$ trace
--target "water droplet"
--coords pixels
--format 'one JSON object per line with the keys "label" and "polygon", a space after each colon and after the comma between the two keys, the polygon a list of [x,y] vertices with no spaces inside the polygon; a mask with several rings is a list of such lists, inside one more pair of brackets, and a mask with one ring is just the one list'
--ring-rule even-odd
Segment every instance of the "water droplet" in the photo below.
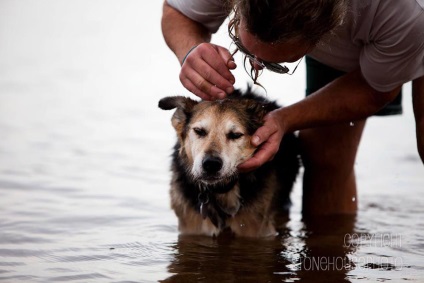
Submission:
{"label": "water droplet", "polygon": [[245,225],[244,223],[241,223],[240,226],[241,227],[243,228]]}
{"label": "water droplet", "polygon": [[352,197],[352,202],[355,202],[356,201],[356,197]]}
{"label": "water droplet", "polygon": [[352,127],[354,126],[354,123],[352,122],[351,121],[349,125]]}

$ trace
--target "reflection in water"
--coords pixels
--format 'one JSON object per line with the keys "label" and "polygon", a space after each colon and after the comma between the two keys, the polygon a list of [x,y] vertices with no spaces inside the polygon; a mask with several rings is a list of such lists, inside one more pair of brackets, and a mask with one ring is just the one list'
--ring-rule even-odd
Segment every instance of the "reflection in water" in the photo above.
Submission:
{"label": "reflection in water", "polygon": [[[187,95],[178,79],[179,65],[163,41],[159,28],[162,1],[20,1],[0,0],[0,282],[23,283],[67,282],[79,283],[118,282],[247,282],[364,282],[424,282],[424,223],[424,180],[423,168],[416,151],[414,126],[410,89],[405,87],[405,115],[384,119],[369,119],[357,161],[359,208],[357,220],[346,217],[300,221],[301,189],[294,190],[292,217],[279,237],[271,239],[245,239],[193,237],[178,236],[176,217],[169,207],[169,154],[174,142],[170,116],[157,108],[159,98],[170,95]],[[270,98],[296,101],[303,91],[305,78],[300,66],[295,77],[274,79],[262,74]],[[237,78],[239,87],[245,87],[244,70],[239,67]],[[351,245],[345,245],[345,233],[358,234]],[[387,236],[391,236],[390,241],[380,241]],[[139,11],[150,11],[141,16]],[[221,34],[228,39],[225,29]]]}
{"label": "reflection in water", "polygon": [[347,272],[351,269],[353,264],[349,259],[348,254],[354,252],[353,246],[345,243],[346,234],[354,233],[355,216],[334,216],[304,221],[302,227],[296,231],[288,225],[281,235],[275,238],[265,239],[252,239],[224,237],[215,239],[201,236],[180,236],[175,248],[174,258],[168,268],[168,272],[174,275],[160,282],[295,282],[351,282],[347,279]]}
{"label": "reflection in water", "polygon": [[304,234],[304,249],[297,274],[301,281],[310,282],[350,282],[347,278],[347,273],[354,268],[354,263],[350,260],[349,255],[355,252],[354,246],[346,242],[346,235],[352,235],[354,232],[356,217],[349,215],[342,215],[338,216],[332,216],[310,219],[305,220]]}

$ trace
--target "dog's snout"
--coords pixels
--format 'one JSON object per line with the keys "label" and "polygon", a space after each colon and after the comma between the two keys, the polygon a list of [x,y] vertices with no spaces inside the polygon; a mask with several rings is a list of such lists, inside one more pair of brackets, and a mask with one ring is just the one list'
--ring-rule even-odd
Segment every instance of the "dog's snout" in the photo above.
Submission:
{"label": "dog's snout", "polygon": [[205,172],[209,174],[214,174],[218,172],[222,168],[223,164],[223,162],[221,158],[214,156],[207,156],[203,161],[202,166]]}

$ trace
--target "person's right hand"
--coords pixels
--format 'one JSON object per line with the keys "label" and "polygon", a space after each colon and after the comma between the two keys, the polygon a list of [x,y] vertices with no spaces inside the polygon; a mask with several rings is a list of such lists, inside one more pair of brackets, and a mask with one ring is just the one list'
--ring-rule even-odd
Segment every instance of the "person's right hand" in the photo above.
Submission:
{"label": "person's right hand", "polygon": [[236,65],[233,60],[229,51],[223,47],[208,43],[201,43],[189,53],[184,62],[181,69],[179,78],[184,87],[199,97],[205,100],[212,100],[225,98],[227,94],[231,93],[234,89],[233,84],[235,83],[235,79],[229,69],[236,69]]}

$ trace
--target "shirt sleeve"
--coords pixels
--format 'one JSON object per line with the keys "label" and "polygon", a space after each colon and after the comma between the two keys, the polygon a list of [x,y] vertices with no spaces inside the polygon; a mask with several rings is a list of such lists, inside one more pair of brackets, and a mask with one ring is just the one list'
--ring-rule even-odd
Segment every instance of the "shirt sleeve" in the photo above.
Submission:
{"label": "shirt sleeve", "polygon": [[373,28],[370,37],[370,41],[363,46],[360,56],[360,65],[362,73],[367,82],[375,89],[382,92],[388,92],[405,83],[424,75],[424,10],[418,5],[410,9],[404,9],[401,13],[408,13],[404,15],[399,15],[399,11],[396,13],[388,11],[383,11],[380,16],[385,18],[375,19]]}
{"label": "shirt sleeve", "polygon": [[211,33],[215,33],[219,28],[225,19],[229,15],[225,6],[225,1],[221,0],[167,0],[168,4],[182,13],[191,19],[204,25]]}

